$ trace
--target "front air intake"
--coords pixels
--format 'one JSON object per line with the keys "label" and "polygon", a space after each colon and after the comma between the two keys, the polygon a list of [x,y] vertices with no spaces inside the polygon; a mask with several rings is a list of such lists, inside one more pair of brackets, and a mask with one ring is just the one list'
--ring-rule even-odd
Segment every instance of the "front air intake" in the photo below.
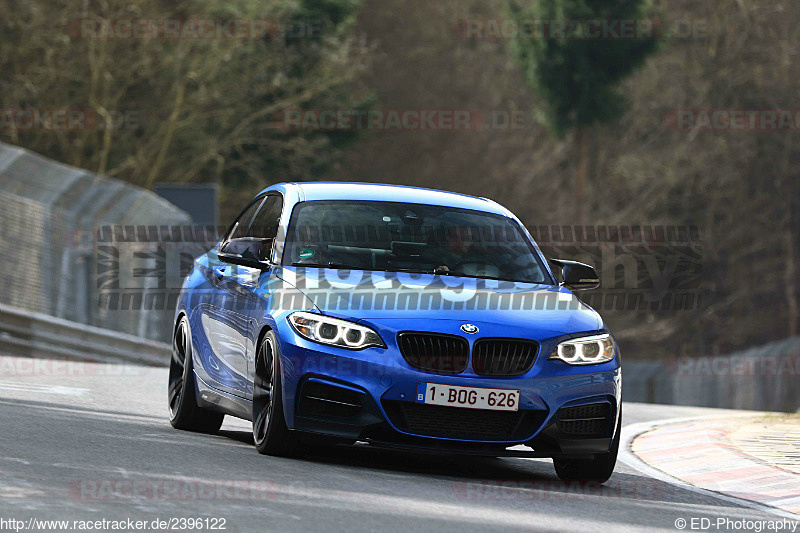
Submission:
{"label": "front air intake", "polygon": [[610,417],[611,413],[611,407],[609,403],[604,402],[573,407],[569,407],[563,408],[558,411],[557,422],[557,426],[564,434],[585,437],[603,437],[608,435],[612,426]]}
{"label": "front air intake", "polygon": [[364,394],[348,389],[330,384],[314,381],[306,381],[302,387],[299,401],[298,416],[317,418],[346,418],[358,415],[362,412],[364,403]]}

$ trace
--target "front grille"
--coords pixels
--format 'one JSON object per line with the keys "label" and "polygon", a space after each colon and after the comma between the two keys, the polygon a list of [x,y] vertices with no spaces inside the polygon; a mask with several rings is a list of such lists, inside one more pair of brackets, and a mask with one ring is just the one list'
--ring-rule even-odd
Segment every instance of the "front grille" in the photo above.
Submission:
{"label": "front grille", "polygon": [[608,434],[610,427],[610,404],[606,403],[596,403],[587,405],[563,408],[559,410],[557,420],[557,426],[565,434],[585,436],[604,436]]}
{"label": "front grille", "polygon": [[363,406],[363,394],[355,391],[316,381],[308,381],[303,384],[301,392],[298,410],[298,415],[305,417],[321,417],[325,418],[332,417],[343,418],[355,416],[361,413]]}
{"label": "front grille", "polygon": [[473,369],[476,374],[484,376],[519,376],[526,373],[533,366],[538,350],[538,343],[531,341],[512,339],[504,339],[482,338],[475,343],[473,349]]}
{"label": "front grille", "polygon": [[421,370],[446,374],[457,374],[466,370],[469,358],[469,348],[467,340],[459,336],[451,335],[405,332],[399,335],[398,340],[401,353],[408,364],[413,367]]}
{"label": "front grille", "polygon": [[533,434],[545,418],[545,413],[538,411],[526,411],[510,412],[472,409],[422,404],[418,403],[386,400],[382,403],[392,424],[402,431],[421,436],[469,440],[498,441],[523,439]]}

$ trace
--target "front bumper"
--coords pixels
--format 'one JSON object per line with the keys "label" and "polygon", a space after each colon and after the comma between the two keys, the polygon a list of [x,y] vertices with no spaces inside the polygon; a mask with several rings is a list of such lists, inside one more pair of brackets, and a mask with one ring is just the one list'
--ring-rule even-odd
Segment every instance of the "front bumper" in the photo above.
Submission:
{"label": "front bumper", "polygon": [[[374,348],[355,351],[320,345],[301,338],[287,325],[279,327],[284,385],[284,406],[287,423],[295,430],[368,442],[377,445],[438,452],[500,456],[505,455],[543,456],[601,453],[609,450],[616,430],[621,394],[621,373],[618,357],[607,363],[589,367],[572,367],[558,361],[548,361],[546,356],[563,337],[540,341],[540,350],[534,365],[526,374],[518,377],[486,378],[467,372],[456,375],[444,375],[417,370],[408,365],[401,355],[394,336],[381,332],[388,349]],[[520,410],[516,413],[433,406],[415,402],[419,382],[520,390]],[[585,431],[587,424],[563,414],[595,411],[566,411],[581,406],[602,410],[602,416],[585,416],[594,419],[606,418]]]}

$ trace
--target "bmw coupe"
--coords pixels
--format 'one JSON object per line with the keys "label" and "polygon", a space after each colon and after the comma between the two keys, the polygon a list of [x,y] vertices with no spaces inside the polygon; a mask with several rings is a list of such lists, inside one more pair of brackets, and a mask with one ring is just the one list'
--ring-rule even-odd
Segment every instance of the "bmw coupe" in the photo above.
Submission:
{"label": "bmw coupe", "polygon": [[621,414],[621,374],[618,344],[598,314],[572,293],[600,285],[593,267],[572,261],[547,259],[522,223],[507,209],[488,199],[427,189],[363,183],[289,183],[270,186],[255,197],[212,250],[196,259],[181,291],[176,312],[168,391],[170,421],[175,428],[203,432],[217,432],[226,414],[251,421],[255,448],[262,454],[287,455],[324,444],[357,444],[435,453],[552,458],[559,478],[606,481],[613,472],[620,440]]}

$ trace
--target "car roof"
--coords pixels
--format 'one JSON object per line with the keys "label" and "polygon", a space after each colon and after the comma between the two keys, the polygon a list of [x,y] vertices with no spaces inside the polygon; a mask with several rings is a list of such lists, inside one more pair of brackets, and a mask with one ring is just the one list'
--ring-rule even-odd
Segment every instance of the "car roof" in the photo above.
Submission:
{"label": "car roof", "polygon": [[495,202],[487,199],[463,194],[417,187],[373,183],[351,182],[304,182],[277,184],[265,189],[262,193],[274,190],[288,191],[294,188],[298,195],[298,201],[338,200],[386,201],[445,206],[488,212],[508,216],[514,216],[504,208]]}

